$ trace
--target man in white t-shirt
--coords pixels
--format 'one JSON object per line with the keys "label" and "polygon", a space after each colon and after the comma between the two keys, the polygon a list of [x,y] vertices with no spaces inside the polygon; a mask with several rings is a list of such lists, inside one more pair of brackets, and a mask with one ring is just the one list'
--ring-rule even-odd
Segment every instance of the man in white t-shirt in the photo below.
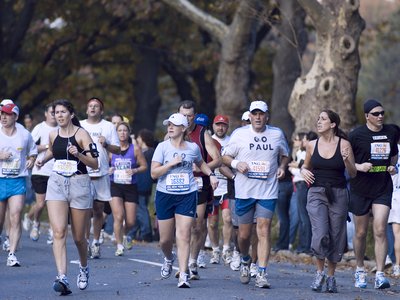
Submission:
{"label": "man in white t-shirt", "polygon": [[[25,230],[29,230],[31,225],[30,237],[33,241],[37,241],[40,236],[40,217],[44,207],[45,207],[45,198],[47,187],[47,182],[51,173],[53,168],[54,161],[53,159],[48,161],[45,165],[39,168],[35,165],[32,170],[31,181],[33,190],[35,191],[36,201],[31,207],[30,211],[24,215],[23,226]],[[50,132],[57,129],[57,123],[54,114],[54,110],[51,103],[45,106],[44,112],[45,120],[34,127],[31,133],[34,141],[36,143],[38,152],[38,158],[42,160],[50,144],[49,136]],[[52,236],[51,229],[49,229],[49,235],[48,244],[52,244]]]}
{"label": "man in white t-shirt", "polygon": [[[231,212],[229,204],[230,199],[228,199],[228,179],[234,178],[235,175],[232,172],[227,166],[223,165],[215,170],[215,173],[219,181],[219,185],[214,191],[214,204],[213,211],[208,216],[208,232],[213,250],[212,256],[209,263],[215,264],[219,263],[220,259],[219,238],[219,211],[221,208],[221,212],[223,224],[222,230],[223,236],[223,246],[222,257],[225,264],[229,264],[232,260],[232,252],[230,248],[230,244],[233,227],[232,228]],[[227,133],[229,128],[229,118],[224,115],[217,115],[213,121],[213,133],[212,138],[219,142],[221,146],[221,153],[229,141],[230,137]]]}
{"label": "man in white t-shirt", "polygon": [[21,266],[15,254],[21,235],[21,213],[24,206],[26,187],[26,177],[29,175],[28,170],[32,168],[37,155],[37,148],[30,133],[26,129],[15,126],[19,115],[19,109],[15,104],[11,104],[0,105],[1,116],[0,143],[0,229],[4,223],[5,213],[8,205],[10,222],[9,233],[9,253],[7,259],[7,266],[13,267]]}
{"label": "man in white t-shirt", "polygon": [[235,181],[235,206],[239,224],[239,232],[238,241],[242,257],[241,260],[240,279],[243,284],[248,284],[250,280],[250,260],[249,250],[252,227],[254,218],[256,219],[258,242],[258,271],[255,284],[257,288],[270,288],[266,272],[271,246],[271,240],[270,233],[273,216],[278,195],[278,179],[284,176],[286,167],[289,161],[289,149],[284,134],[279,128],[266,125],[269,117],[268,105],[263,101],[253,101],[249,108],[251,125],[238,128],[232,134],[230,140],[223,150],[223,163],[237,170]]}
{"label": "man in white t-shirt", "polygon": [[[111,201],[110,184],[110,180],[108,172],[109,168],[109,160],[108,151],[115,154],[120,154],[120,146],[119,141],[115,127],[111,122],[107,121],[102,118],[104,108],[104,104],[100,98],[89,98],[87,105],[87,113],[88,119],[81,121],[81,126],[88,131],[97,148],[99,155],[98,160],[99,164],[99,168],[94,170],[88,167],[88,172],[91,178],[92,190],[94,202],[93,203],[93,240],[90,247],[90,253],[92,258],[100,258],[100,244],[99,242],[101,229],[104,221],[103,216],[104,206],[104,202]],[[90,228],[89,227],[87,237],[89,240],[89,232]]]}

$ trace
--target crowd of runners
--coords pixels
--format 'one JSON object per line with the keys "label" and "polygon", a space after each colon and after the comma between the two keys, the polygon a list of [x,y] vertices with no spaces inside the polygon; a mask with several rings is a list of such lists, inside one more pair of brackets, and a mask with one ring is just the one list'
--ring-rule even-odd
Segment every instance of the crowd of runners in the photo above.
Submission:
{"label": "crowd of runners", "polygon": [[[316,273],[310,289],[338,293],[335,275],[336,264],[342,260],[345,251],[354,250],[356,261],[354,279],[356,288],[367,288],[367,271],[364,265],[367,231],[372,217],[376,269],[374,289],[385,289],[391,286],[385,274],[385,265],[389,255],[393,263],[393,276],[400,277],[400,182],[398,174],[399,126],[384,124],[384,107],[376,100],[366,100],[364,106],[365,124],[353,130],[347,135],[340,129],[340,116],[330,109],[322,110],[316,118],[316,127],[295,132],[290,143],[282,130],[269,124],[270,111],[265,101],[253,101],[241,117],[242,126],[231,129],[228,115],[219,114],[210,122],[206,114],[197,113],[195,101],[180,101],[179,108],[163,121],[166,135],[157,146],[152,132],[144,128],[133,136],[128,119],[117,113],[106,120],[104,102],[95,96],[87,101],[86,120],[78,121],[72,102],[60,98],[44,107],[44,121],[33,127],[30,116],[24,117],[25,127],[18,123],[19,108],[11,99],[1,101],[0,158],[0,228],[2,247],[8,252],[6,266],[13,267],[22,265],[16,255],[22,229],[28,230],[31,241],[38,241],[42,231],[40,222],[43,209],[47,207],[49,221],[48,244],[52,246],[57,275],[52,288],[62,295],[71,294],[71,288],[67,275],[66,239],[70,225],[80,262],[76,283],[81,291],[89,285],[89,259],[101,258],[101,246],[105,234],[112,236],[115,244],[115,256],[121,256],[132,247],[135,238],[151,242],[153,235],[148,206],[153,194],[160,247],[165,257],[160,271],[163,279],[171,278],[174,261],[178,260],[179,270],[175,275],[179,288],[190,288],[193,281],[201,278],[201,268],[206,268],[205,246],[211,249],[211,264],[223,263],[239,273],[240,282],[247,285],[254,277],[255,287],[270,288],[274,275],[267,272],[271,251],[292,250],[315,258]],[[272,246],[271,229],[275,208],[278,216],[279,234],[276,244]],[[35,201],[21,218],[31,188],[34,192]],[[388,223],[394,238],[388,245]],[[354,225],[354,234],[349,234],[349,223]]]}

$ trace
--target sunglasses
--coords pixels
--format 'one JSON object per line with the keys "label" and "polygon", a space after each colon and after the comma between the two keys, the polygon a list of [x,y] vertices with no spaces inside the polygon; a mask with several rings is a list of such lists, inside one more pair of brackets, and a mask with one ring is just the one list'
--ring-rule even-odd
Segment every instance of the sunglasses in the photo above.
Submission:
{"label": "sunglasses", "polygon": [[381,116],[379,115],[384,116],[385,112],[386,111],[378,111],[380,112],[376,112],[370,113],[370,114],[376,117]]}

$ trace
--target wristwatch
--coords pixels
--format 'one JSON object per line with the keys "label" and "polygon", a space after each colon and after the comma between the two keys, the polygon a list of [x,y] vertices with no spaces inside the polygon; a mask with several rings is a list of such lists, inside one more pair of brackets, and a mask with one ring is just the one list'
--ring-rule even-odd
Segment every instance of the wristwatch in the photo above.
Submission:
{"label": "wristwatch", "polygon": [[211,176],[216,176],[214,172],[211,172],[208,176],[210,177]]}

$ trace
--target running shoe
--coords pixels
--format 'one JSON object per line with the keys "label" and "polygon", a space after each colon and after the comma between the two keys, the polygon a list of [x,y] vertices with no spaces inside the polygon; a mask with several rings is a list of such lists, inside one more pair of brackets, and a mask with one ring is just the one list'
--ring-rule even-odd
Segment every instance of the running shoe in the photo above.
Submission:
{"label": "running shoe", "polygon": [[124,236],[123,239],[123,245],[125,249],[130,250],[131,250],[133,245],[132,240],[133,239],[129,236]]}
{"label": "running shoe", "polygon": [[20,263],[15,255],[15,254],[10,252],[8,255],[7,260],[7,266],[12,267],[20,267]]}
{"label": "running shoe", "polygon": [[397,278],[400,277],[400,265],[394,265],[393,268],[392,272],[392,276]]}
{"label": "running shoe", "polygon": [[336,280],[334,276],[328,276],[326,282],[326,292],[331,293],[336,293],[338,292],[337,287]]}
{"label": "running shoe", "polygon": [[250,260],[247,261],[241,260],[240,273],[240,280],[242,284],[248,284],[250,281],[250,270],[249,266],[250,264]]}
{"label": "running shoe", "polygon": [[180,273],[177,286],[179,287],[177,288],[190,288],[190,284],[189,280],[188,276],[189,277],[187,273]]}
{"label": "running shoe", "polygon": [[230,250],[225,250],[227,251],[223,251],[222,255],[222,259],[225,265],[227,265],[231,263],[232,259],[232,251]]}
{"label": "running shoe", "polygon": [[165,279],[169,278],[172,272],[172,268],[175,258],[175,254],[176,253],[172,252],[172,258],[173,259],[169,260],[165,257],[164,258],[164,262],[161,268],[161,276],[164,280]]}
{"label": "running shoe", "polygon": [[206,268],[206,254],[204,250],[200,250],[197,260],[197,264],[199,268]]}
{"label": "running shoe", "polygon": [[313,283],[312,281],[311,288],[312,290],[317,292],[321,292],[326,278],[325,273],[317,271]]}
{"label": "running shoe", "polygon": [[124,248],[122,247],[117,247],[117,250],[115,252],[115,256],[123,256],[124,254]]}
{"label": "running shoe", "polygon": [[232,260],[230,264],[230,268],[234,271],[239,271],[240,269],[241,262],[240,253],[237,251],[235,250],[233,251]]}
{"label": "running shoe", "polygon": [[199,280],[200,278],[199,274],[198,273],[198,265],[195,263],[191,263],[189,266],[190,281],[191,280]]}
{"label": "running shoe", "polygon": [[56,279],[53,284],[53,290],[60,293],[62,296],[71,294],[72,292],[70,289],[70,287],[66,276],[64,275],[60,275],[56,277]]}
{"label": "running shoe", "polygon": [[270,284],[267,277],[268,275],[265,271],[261,271],[256,274],[255,285],[256,287],[263,288],[270,288]]}
{"label": "running shoe", "polygon": [[99,243],[100,245],[104,243],[104,229],[101,229],[100,235],[99,238]]}
{"label": "running shoe", "polygon": [[219,250],[217,250],[212,252],[212,256],[210,260],[210,264],[219,264],[220,262],[220,260],[221,254]]}
{"label": "running shoe", "polygon": [[33,222],[32,228],[30,233],[30,237],[32,241],[38,241],[38,240],[40,236],[39,225],[37,222]]}
{"label": "running shoe", "polygon": [[252,278],[256,278],[258,272],[258,268],[257,264],[253,263],[251,263],[250,268],[250,275]]}
{"label": "running shoe", "polygon": [[52,245],[53,243],[53,232],[51,228],[49,228],[47,238],[47,242],[46,240],[47,245]]}
{"label": "running shoe", "polygon": [[89,267],[81,267],[80,265],[79,269],[79,273],[77,277],[77,287],[81,290],[82,290],[86,289],[88,285],[89,273]]}
{"label": "running shoe", "polygon": [[22,221],[23,228],[25,231],[29,231],[31,227],[32,223],[31,219],[28,217],[28,213],[26,213],[24,214],[23,223]]}
{"label": "running shoe", "polygon": [[10,247],[9,238],[8,236],[5,236],[2,247],[3,251],[8,251],[6,252],[10,251]]}
{"label": "running shoe", "polygon": [[90,248],[91,256],[91,258],[96,259],[100,258],[101,257],[100,248],[100,244],[98,243],[94,243],[96,244],[92,244]]}
{"label": "running shoe", "polygon": [[365,271],[361,270],[362,271],[356,271],[354,277],[355,275],[355,287],[360,288],[366,288],[367,286],[367,273]]}
{"label": "running shoe", "polygon": [[375,278],[375,289],[383,289],[390,288],[390,284],[388,279],[384,276],[383,271],[382,273],[378,273],[378,271]]}

